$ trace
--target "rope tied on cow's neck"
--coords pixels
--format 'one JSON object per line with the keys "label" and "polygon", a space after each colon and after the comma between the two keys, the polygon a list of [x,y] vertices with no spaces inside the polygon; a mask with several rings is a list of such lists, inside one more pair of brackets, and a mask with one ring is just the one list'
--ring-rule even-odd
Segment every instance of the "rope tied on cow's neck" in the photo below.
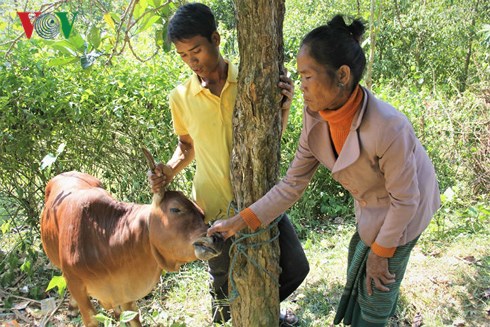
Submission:
{"label": "rope tied on cow's neck", "polygon": [[[235,237],[229,250],[229,255],[231,259],[229,270],[229,278],[231,289],[229,292],[229,301],[230,303],[240,296],[233,276],[233,271],[239,256],[242,255],[260,271],[264,273],[279,287],[279,280],[274,276],[255,260],[246,253],[249,248],[258,248],[266,244],[270,244],[278,238],[280,234],[278,228],[276,234],[272,236],[269,240],[252,243],[244,243],[247,239],[258,236],[269,231],[273,228],[277,226],[279,222],[285,214],[283,214],[277,218],[269,225],[265,228],[260,228],[256,231],[252,233],[237,233],[237,236]],[[232,201],[228,207],[228,216],[229,218],[232,209],[235,213],[239,212]],[[237,250],[233,253],[234,247]]]}

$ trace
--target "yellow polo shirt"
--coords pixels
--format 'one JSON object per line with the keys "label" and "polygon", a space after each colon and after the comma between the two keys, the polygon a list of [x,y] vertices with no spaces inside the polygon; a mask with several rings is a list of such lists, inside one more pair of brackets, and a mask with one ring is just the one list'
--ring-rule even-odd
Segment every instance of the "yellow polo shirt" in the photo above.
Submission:
{"label": "yellow polo shirt", "polygon": [[196,171],[193,182],[193,198],[204,211],[206,223],[221,218],[227,218],[228,205],[233,198],[230,171],[230,156],[232,149],[232,118],[237,92],[237,83],[238,67],[227,61],[228,65],[228,76],[220,97],[214,95],[207,89],[202,87],[197,75],[193,74],[190,78],[171,92],[169,100],[174,130],[177,135],[190,135],[194,142],[196,166]]}

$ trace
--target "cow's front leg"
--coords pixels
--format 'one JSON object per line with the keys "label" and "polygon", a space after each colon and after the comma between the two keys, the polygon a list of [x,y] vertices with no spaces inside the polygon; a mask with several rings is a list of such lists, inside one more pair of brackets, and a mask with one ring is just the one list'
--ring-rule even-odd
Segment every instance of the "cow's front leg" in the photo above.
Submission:
{"label": "cow's front leg", "polygon": [[87,292],[86,287],[80,279],[68,277],[65,273],[65,278],[67,282],[67,286],[71,294],[73,299],[78,306],[84,325],[88,327],[98,327],[98,323],[94,316],[96,315],[96,311],[93,307]]}

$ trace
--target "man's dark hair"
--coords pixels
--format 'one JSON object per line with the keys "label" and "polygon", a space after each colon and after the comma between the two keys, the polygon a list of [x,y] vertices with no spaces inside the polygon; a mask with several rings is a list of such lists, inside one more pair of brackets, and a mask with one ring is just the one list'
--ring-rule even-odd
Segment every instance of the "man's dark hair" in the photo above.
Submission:
{"label": "man's dark hair", "polygon": [[191,38],[198,35],[205,37],[211,42],[211,34],[217,30],[216,22],[213,13],[209,7],[200,3],[189,3],[180,7],[171,18],[168,25],[167,36],[171,42],[179,41]]}

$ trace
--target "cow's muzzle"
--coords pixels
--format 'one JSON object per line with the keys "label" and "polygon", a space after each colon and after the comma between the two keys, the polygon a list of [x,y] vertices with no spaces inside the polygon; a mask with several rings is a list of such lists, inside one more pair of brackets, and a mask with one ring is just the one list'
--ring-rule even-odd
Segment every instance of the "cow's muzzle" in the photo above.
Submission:
{"label": "cow's muzzle", "polygon": [[203,260],[208,260],[213,258],[221,254],[224,242],[222,235],[217,233],[210,236],[206,236],[198,238],[193,244],[195,253],[198,259]]}

